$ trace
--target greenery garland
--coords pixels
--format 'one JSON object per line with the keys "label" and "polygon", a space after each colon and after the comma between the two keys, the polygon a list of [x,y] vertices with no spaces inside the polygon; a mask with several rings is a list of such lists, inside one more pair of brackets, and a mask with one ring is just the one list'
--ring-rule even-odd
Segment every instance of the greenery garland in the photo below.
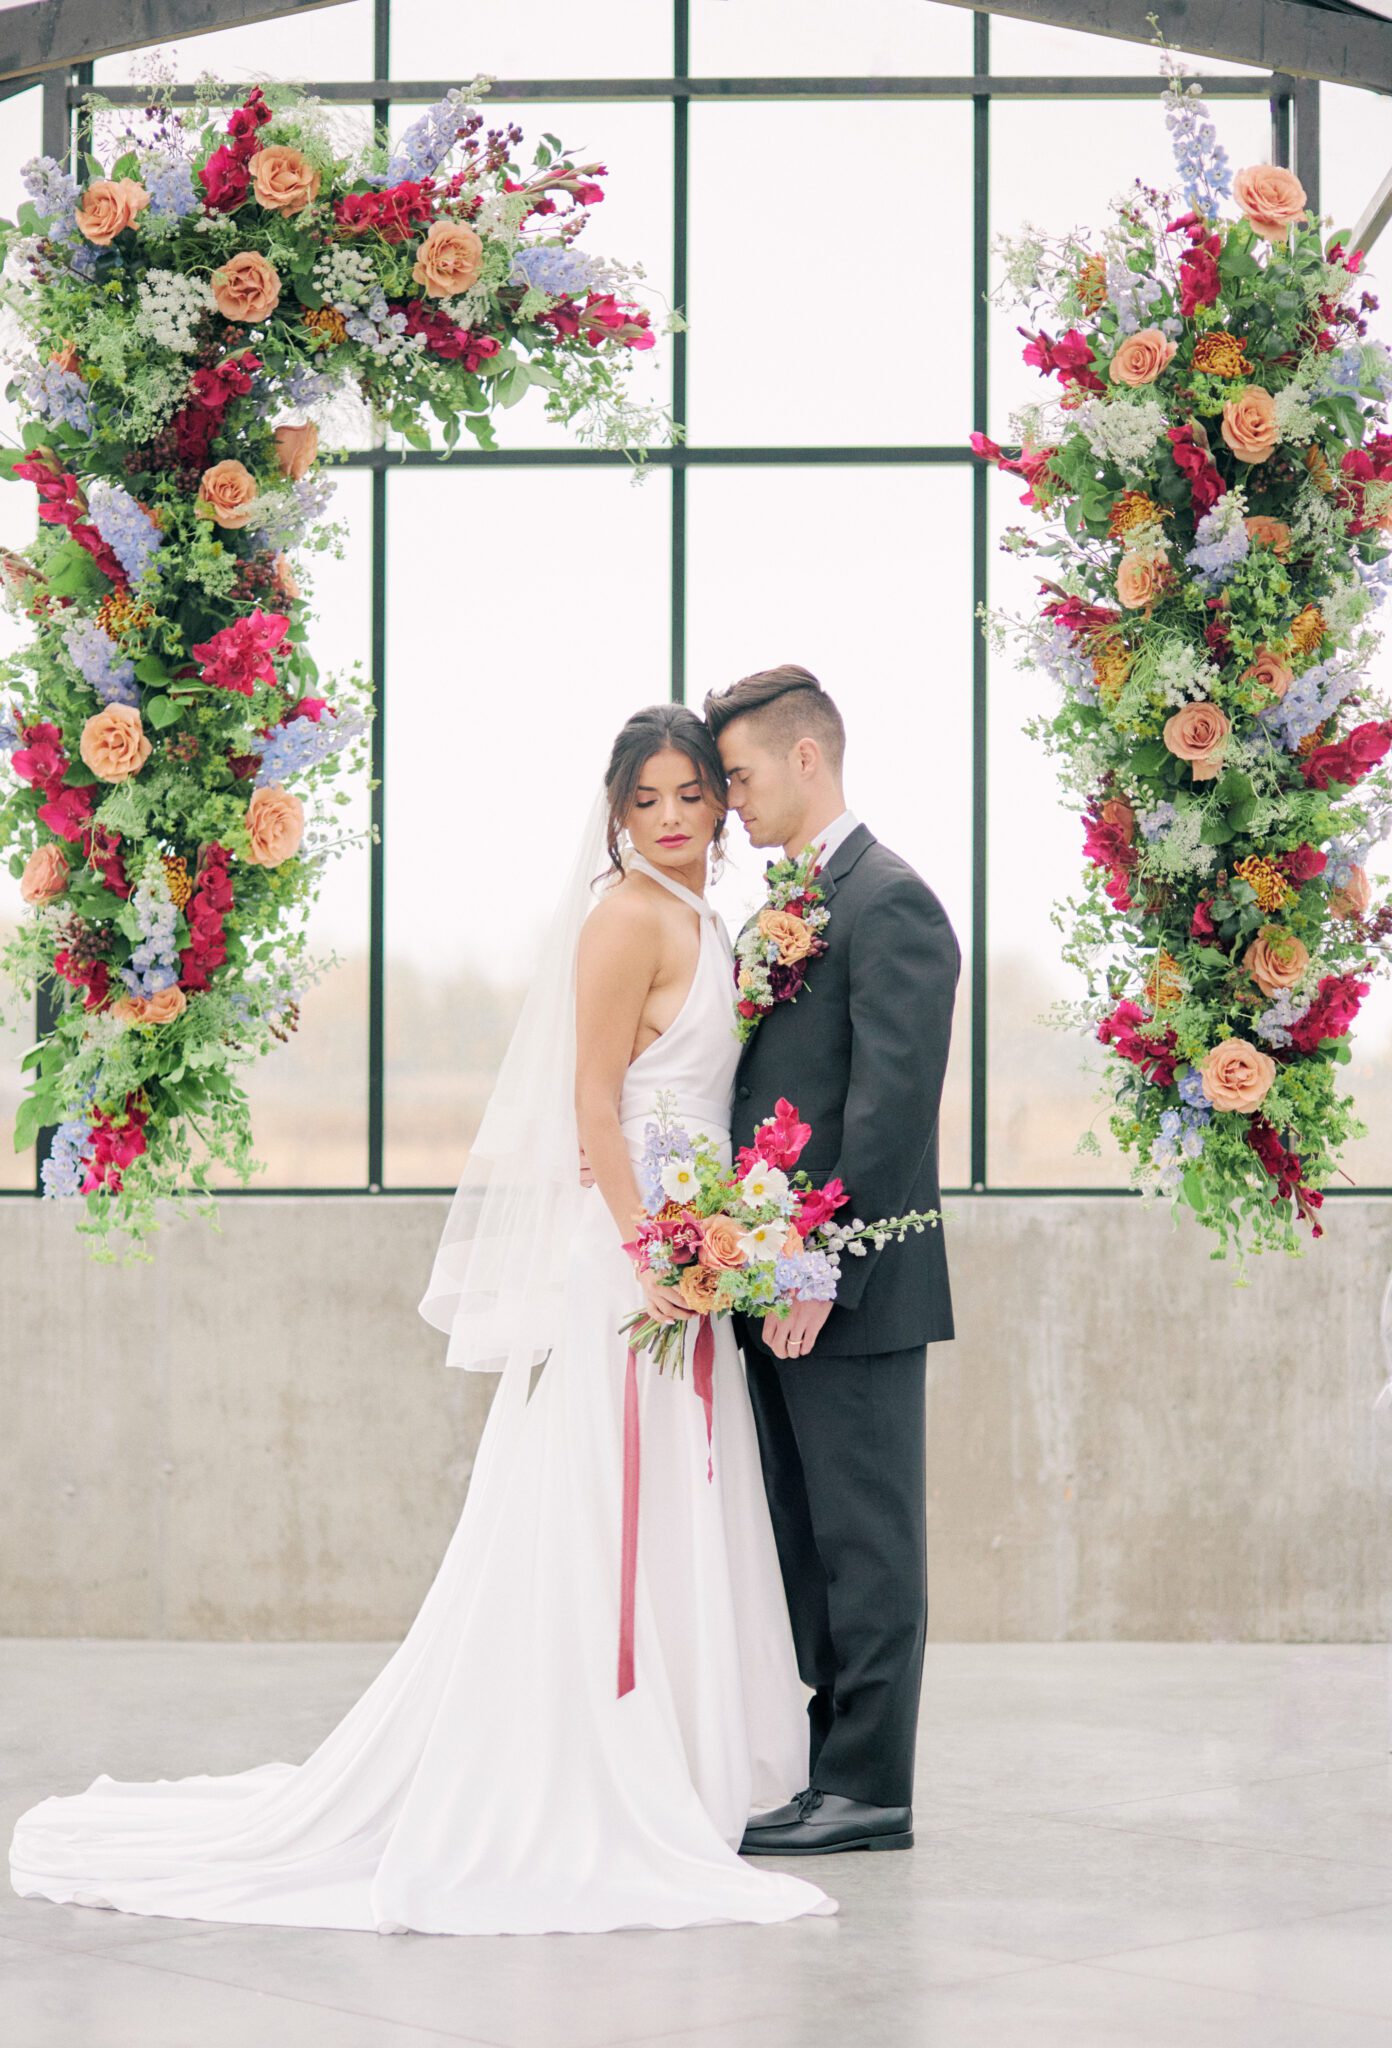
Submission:
{"label": "greenery garland", "polygon": [[300,995],[333,962],[309,956],[303,922],[328,860],[365,835],[332,837],[332,807],[350,801],[334,784],[364,768],[373,704],[357,669],[328,698],[307,645],[311,611],[291,560],[294,549],[340,548],[318,441],[346,401],[424,450],[430,413],[451,448],[463,428],[491,448],[491,415],[538,386],[548,413],[596,445],[637,449],[671,431],[668,417],[627,397],[626,368],[655,338],[631,271],[575,246],[602,189],[603,164],[578,164],[548,135],[522,170],[516,126],[484,131],[476,81],[432,106],[391,149],[382,135],[357,152],[341,145],[332,111],[294,88],[259,85],[219,128],[238,92],[205,74],[191,110],[175,110],[165,86],[127,128],[109,169],[89,154],[81,185],[47,157],[24,166],[28,200],[0,230],[4,299],[22,340],[9,396],[21,406],[24,445],[0,453],[0,473],[38,489],[40,527],[31,551],[0,560],[5,602],[34,626],[32,642],[0,668],[0,842],[32,912],[0,960],[22,1002],[51,974],[62,994],[56,1028],[30,1051],[15,1148],[58,1126],[42,1178],[47,1196],[85,1198],[77,1223],[109,1261],[118,1229],[140,1259],[161,1197],[214,1212],[208,1167],[220,1160],[246,1181],[257,1166],[239,1069],[295,1030]]}
{"label": "greenery garland", "polygon": [[1062,704],[1026,727],[1058,762],[1067,799],[1083,814],[1085,893],[1057,908],[1068,960],[1086,975],[1088,1000],[1059,1009],[1105,1044],[1110,1123],[1142,1191],[1190,1208],[1219,1237],[1216,1251],[1300,1250],[1299,1224],[1321,1235],[1320,1203],[1347,1141],[1366,1133],[1339,1081],[1357,1008],[1389,961],[1392,907],[1375,905],[1365,858],[1392,821],[1392,716],[1363,673],[1378,642],[1367,618],[1387,587],[1392,506],[1392,356],[1368,337],[1362,258],[1311,220],[1298,178],[1270,164],[1231,173],[1196,89],[1172,71],[1166,107],[1183,195],[1133,188],[1100,238],[1003,238],[1007,278],[998,295],[1027,309],[1025,360],[1063,388],[1057,400],[1016,415],[1017,453],[975,434],[976,452],[1019,476],[1043,530],[1010,529],[1002,545],[1042,567],[1036,616],[988,616],[986,630],[1056,682]]}

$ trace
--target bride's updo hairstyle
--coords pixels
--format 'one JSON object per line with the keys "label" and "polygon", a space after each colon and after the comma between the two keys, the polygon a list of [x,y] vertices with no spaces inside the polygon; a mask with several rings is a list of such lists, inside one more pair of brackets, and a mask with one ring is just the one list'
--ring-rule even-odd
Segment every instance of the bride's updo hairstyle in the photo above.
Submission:
{"label": "bride's updo hairstyle", "polygon": [[688,706],[667,702],[646,707],[631,716],[617,734],[603,781],[608,802],[607,849],[613,874],[621,876],[624,872],[620,844],[621,834],[648,760],[669,748],[680,752],[691,762],[704,791],[720,815],[711,845],[718,860],[722,854],[726,819],[728,782],[715,740],[704,720]]}

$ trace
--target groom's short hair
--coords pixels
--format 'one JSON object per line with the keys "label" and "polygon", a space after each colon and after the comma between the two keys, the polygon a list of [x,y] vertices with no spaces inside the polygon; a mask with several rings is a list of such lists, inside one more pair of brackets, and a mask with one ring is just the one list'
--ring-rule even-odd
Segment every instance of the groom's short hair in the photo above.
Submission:
{"label": "groom's short hair", "polygon": [[706,721],[717,740],[723,728],[737,718],[749,720],[760,742],[775,751],[789,751],[801,737],[811,737],[818,742],[831,768],[839,774],[845,755],[845,727],[840,712],[817,678],[803,666],[790,663],[749,675],[724,689],[709,693],[703,706]]}

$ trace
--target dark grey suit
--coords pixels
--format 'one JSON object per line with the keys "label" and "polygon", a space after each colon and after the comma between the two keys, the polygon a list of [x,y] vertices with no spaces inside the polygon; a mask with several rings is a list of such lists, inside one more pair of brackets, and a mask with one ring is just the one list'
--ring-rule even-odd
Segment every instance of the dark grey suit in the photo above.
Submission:
{"label": "dark grey suit", "polygon": [[[843,1254],[839,1297],[809,1357],[777,1360],[762,1343],[760,1323],[739,1319],[766,1483],[803,1680],[815,1690],[810,1706],[810,1784],[884,1807],[909,1804],[926,1623],[924,1460],[925,1345],[955,1335],[942,1226],[860,1258]],[[871,1219],[939,1207],[938,1121],[961,957],[956,935],[938,898],[910,866],[860,826],[835,851],[824,868],[828,951],[811,965],[802,995],[768,1012],[744,1050],[736,1083],[734,1143],[744,1144],[781,1095],[793,1101],[814,1132],[801,1163],[817,1183],[839,1174],[852,1199],[837,1217]]]}

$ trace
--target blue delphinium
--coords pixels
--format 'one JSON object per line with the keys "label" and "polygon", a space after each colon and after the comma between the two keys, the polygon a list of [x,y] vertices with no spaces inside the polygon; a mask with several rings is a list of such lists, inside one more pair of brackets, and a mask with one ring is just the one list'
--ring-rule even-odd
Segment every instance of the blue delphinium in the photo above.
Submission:
{"label": "blue delphinium", "polygon": [[571,296],[588,289],[598,274],[599,266],[593,257],[571,247],[554,244],[537,244],[519,248],[515,255],[511,282],[524,284],[554,297]]}
{"label": "blue delphinium", "polygon": [[160,532],[132,495],[119,484],[108,479],[98,479],[87,490],[89,515],[104,541],[111,547],[132,585],[137,585],[162,544]]}
{"label": "blue delphinium", "polygon": [[1151,809],[1140,813],[1137,821],[1145,839],[1152,843],[1163,837],[1178,815],[1177,808],[1172,802],[1163,801]]}
{"label": "blue delphinium", "polygon": [[453,148],[468,113],[467,96],[462,88],[456,87],[426,110],[402,135],[396,145],[385,172],[375,174],[367,181],[375,185],[390,185],[409,180],[420,180],[435,173]]}
{"label": "blue delphinium", "polygon": [[1205,1102],[1204,1107],[1169,1108],[1162,1113],[1159,1132],[1151,1147],[1152,1162],[1160,1169],[1161,1187],[1168,1191],[1177,1185],[1186,1165],[1202,1156],[1206,1137],[1206,1129],[1212,1118],[1212,1107]]}
{"label": "blue delphinium", "polygon": [[1106,284],[1108,297],[1116,313],[1120,333],[1132,334],[1148,322],[1149,309],[1162,294],[1163,286],[1161,279],[1132,271],[1123,258],[1115,255],[1108,258],[1106,269]]}
{"label": "blue delphinium", "polygon": [[50,221],[49,234],[54,239],[71,238],[77,234],[76,213],[80,197],[80,188],[68,171],[47,155],[29,159],[21,168],[20,175],[25,188],[39,215]]}
{"label": "blue delphinium", "polygon": [[835,1299],[838,1282],[837,1270],[825,1252],[818,1250],[805,1250],[802,1254],[776,1258],[774,1270],[775,1281],[780,1294],[795,1291],[803,1300],[830,1301]]}
{"label": "blue delphinium", "polygon": [[1292,1038],[1291,1026],[1305,1016],[1310,1007],[1312,998],[1308,995],[1298,999],[1290,989],[1281,989],[1277,993],[1269,1008],[1253,1019],[1253,1029],[1256,1035],[1268,1043],[1278,1048],[1290,1045]]}
{"label": "blue delphinium", "polygon": [[1073,635],[1057,621],[1053,621],[1037,647],[1036,658],[1040,666],[1067,692],[1082,704],[1096,704],[1099,700],[1099,693],[1090,663],[1080,651]]}
{"label": "blue delphinium", "polygon": [[10,752],[20,745],[21,735],[16,715],[12,707],[8,707],[0,712],[0,752]]}
{"label": "blue delphinium", "polygon": [[1164,115],[1187,206],[1211,219],[1217,216],[1221,201],[1232,194],[1232,176],[1225,151],[1217,139],[1217,130],[1196,86],[1169,90],[1164,97]]}
{"label": "blue delphinium", "polygon": [[665,1132],[657,1122],[650,1121],[644,1127],[644,1148],[638,1171],[640,1189],[645,1208],[655,1214],[664,1204],[667,1198],[661,1184],[661,1172],[674,1159],[690,1159],[693,1155],[693,1142],[688,1132],[678,1124],[671,1124]]}
{"label": "blue delphinium", "polygon": [[143,938],[133,951],[129,963],[117,970],[133,996],[150,997],[174,985],[179,978],[180,960],[175,938],[177,914],[162,867],[153,864],[136,886],[131,899]]}
{"label": "blue delphinium", "polygon": [[1332,663],[1319,663],[1291,682],[1282,698],[1259,713],[1260,721],[1277,735],[1288,751],[1292,751],[1334,712],[1357,683],[1358,677],[1349,671],[1334,671]]}
{"label": "blue delphinium", "polygon": [[1198,521],[1195,531],[1195,544],[1184,557],[1206,592],[1211,595],[1223,587],[1250,551],[1250,541],[1241,512],[1241,501],[1235,493],[1228,493]]}
{"label": "blue delphinium", "polygon": [[30,371],[25,381],[25,400],[31,409],[53,424],[66,424],[85,434],[91,431],[91,417],[85,381],[73,371],[62,369],[57,363],[48,362]]}
{"label": "blue delphinium", "polygon": [[294,776],[305,772],[344,747],[352,737],[364,730],[365,722],[360,714],[353,712],[339,714],[325,706],[317,720],[306,717],[292,718],[272,728],[261,749],[261,766],[252,779],[255,787],[282,784]]}
{"label": "blue delphinium", "polygon": [[92,1136],[92,1125],[84,1118],[72,1118],[61,1123],[54,1133],[49,1154],[42,1162],[41,1173],[44,1196],[54,1198],[79,1194],[89,1161],[88,1147]]}
{"label": "blue delphinium", "polygon": [[174,157],[151,160],[144,170],[144,185],[150,195],[149,212],[154,217],[182,218],[199,207],[200,197],[194,187],[191,165],[186,159]]}
{"label": "blue delphinium", "polygon": [[95,619],[78,617],[64,630],[64,643],[74,664],[104,704],[139,705],[139,694],[135,680],[134,661],[121,655],[118,645]]}
{"label": "blue delphinium", "polygon": [[1179,1071],[1176,1082],[1181,1101],[1186,1107],[1211,1111],[1211,1105],[1204,1091],[1201,1071],[1197,1066],[1189,1065]]}

